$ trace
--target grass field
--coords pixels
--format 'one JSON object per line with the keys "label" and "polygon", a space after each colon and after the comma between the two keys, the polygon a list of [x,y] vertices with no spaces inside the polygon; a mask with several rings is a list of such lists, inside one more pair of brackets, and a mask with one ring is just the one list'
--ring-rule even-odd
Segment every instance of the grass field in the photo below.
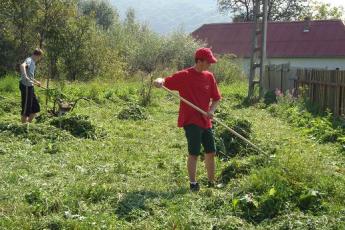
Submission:
{"label": "grass field", "polygon": [[[345,156],[338,143],[320,143],[312,139],[300,128],[294,127],[282,119],[272,116],[268,110],[259,106],[246,106],[243,102],[247,84],[243,82],[221,87],[224,98],[218,114],[229,123],[232,119],[244,120],[250,124],[250,140],[271,154],[268,158],[244,146],[240,153],[232,153],[230,160],[217,159],[217,176],[223,180],[225,187],[220,189],[208,189],[205,185],[207,181],[205,172],[200,161],[198,171],[201,188],[200,193],[190,193],[186,168],[186,143],[183,130],[176,128],[178,103],[163,91],[154,90],[152,104],[146,108],[137,107],[140,87],[137,83],[89,84],[77,83],[64,86],[63,92],[72,98],[87,96],[91,101],[79,101],[73,113],[64,119],[49,118],[45,115],[37,122],[27,126],[19,124],[19,97],[16,80],[7,78],[0,81],[0,229],[345,229]],[[126,114],[133,115],[131,119],[119,119],[118,115],[125,108],[129,108]],[[43,112],[45,98],[44,91],[38,90]],[[218,133],[223,132],[220,127],[215,127]]]}

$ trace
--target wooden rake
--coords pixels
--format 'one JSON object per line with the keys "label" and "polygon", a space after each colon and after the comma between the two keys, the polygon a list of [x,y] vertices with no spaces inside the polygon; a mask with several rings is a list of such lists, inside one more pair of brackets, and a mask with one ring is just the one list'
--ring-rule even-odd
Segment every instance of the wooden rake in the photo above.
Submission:
{"label": "wooden rake", "polygon": [[[257,146],[250,141],[248,140],[244,137],[228,126],[222,121],[216,117],[213,117],[213,120],[224,127],[234,135],[242,140],[249,145],[255,149],[259,152],[267,156],[269,156],[269,154],[262,150]],[[199,112],[204,115],[207,116],[207,112],[198,107],[189,101],[182,97],[177,94],[171,90],[164,86],[161,87],[168,92],[170,94],[179,99]]]}

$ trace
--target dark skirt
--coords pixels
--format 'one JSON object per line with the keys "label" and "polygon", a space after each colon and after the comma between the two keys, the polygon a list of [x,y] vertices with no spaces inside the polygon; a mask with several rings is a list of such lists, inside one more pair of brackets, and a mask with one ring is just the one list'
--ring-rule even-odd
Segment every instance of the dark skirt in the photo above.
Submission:
{"label": "dark skirt", "polygon": [[21,92],[21,109],[22,107],[21,115],[24,116],[28,116],[31,114],[37,113],[40,112],[40,106],[36,96],[34,92],[34,87],[32,86],[26,86],[21,83],[19,83],[19,88]]}

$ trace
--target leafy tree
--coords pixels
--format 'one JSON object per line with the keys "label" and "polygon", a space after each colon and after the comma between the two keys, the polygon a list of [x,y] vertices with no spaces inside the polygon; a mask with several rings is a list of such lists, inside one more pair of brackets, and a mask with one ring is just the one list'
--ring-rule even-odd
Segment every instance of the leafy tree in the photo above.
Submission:
{"label": "leafy tree", "polygon": [[[299,18],[299,16],[305,12],[308,6],[307,4],[308,0],[269,0],[268,7],[268,20],[273,21],[286,21],[293,20]],[[253,21],[253,5],[255,0],[217,0],[218,6],[220,11],[224,13],[227,12],[231,12],[233,16],[234,21]]]}
{"label": "leafy tree", "polygon": [[332,6],[331,4],[319,2],[320,1],[312,1],[310,4],[309,10],[304,13],[306,14],[302,16],[304,17],[308,16],[311,18],[317,20],[337,19],[344,19],[345,13],[345,9],[341,6]]}
{"label": "leafy tree", "polygon": [[58,79],[59,77],[59,73],[57,65],[57,61],[62,57],[62,52],[64,44],[63,35],[66,31],[68,24],[69,19],[75,17],[77,13],[76,8],[76,0],[39,0],[39,5],[36,22],[35,29],[38,35],[39,47],[45,49],[46,51],[45,59],[43,60],[45,63],[45,73],[49,75],[51,78]]}
{"label": "leafy tree", "polygon": [[104,30],[108,30],[116,23],[114,22],[118,20],[119,16],[116,10],[107,2],[103,0],[102,1],[96,0],[87,0],[79,2],[79,7],[81,11],[84,15],[90,16],[95,18],[98,25],[102,27]]}
{"label": "leafy tree", "polygon": [[166,37],[160,53],[160,60],[163,66],[167,66],[174,67],[172,68],[182,69],[193,65],[195,61],[194,58],[194,53],[196,49],[204,45],[200,43],[195,41],[192,37],[181,30],[178,30],[173,32],[170,36]]}
{"label": "leafy tree", "polygon": [[[32,48],[35,44],[37,36],[33,33],[34,29],[34,20],[33,20],[36,16],[37,8],[38,6],[36,1],[34,0],[23,1],[19,0],[5,0],[1,2],[0,15],[0,29],[2,34],[1,39],[4,43],[3,42],[1,53],[11,52],[14,56],[11,67],[14,68],[16,64],[23,59]],[[3,59],[0,61],[0,65],[6,65],[6,63],[2,63],[3,61],[7,62]]]}

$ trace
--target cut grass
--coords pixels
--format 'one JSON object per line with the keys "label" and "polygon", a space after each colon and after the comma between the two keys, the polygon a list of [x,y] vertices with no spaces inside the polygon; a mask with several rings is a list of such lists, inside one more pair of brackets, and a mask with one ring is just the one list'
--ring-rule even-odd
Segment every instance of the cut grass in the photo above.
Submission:
{"label": "cut grass", "polygon": [[[66,86],[64,94],[73,95],[93,96],[95,103],[82,100],[75,110],[76,114],[88,116],[95,129],[103,130],[107,135],[99,139],[85,139],[72,137],[52,142],[37,131],[43,126],[33,124],[29,135],[39,137],[34,145],[25,135],[14,137],[0,132],[0,182],[0,229],[187,229],[331,229],[344,229],[344,173],[334,169],[343,167],[345,161],[334,144],[320,144],[308,138],[301,130],[290,127],[288,123],[273,117],[266,110],[253,107],[237,106],[246,92],[246,84],[240,83],[229,86],[222,86],[224,111],[231,117],[248,120],[251,124],[251,139],[262,148],[276,149],[276,155],[270,159],[264,158],[253,151],[236,157],[227,162],[217,160],[217,175],[229,172],[226,187],[218,190],[205,188],[206,176],[204,168],[199,164],[198,170],[202,188],[199,194],[191,194],[188,190],[188,179],[186,171],[186,145],[183,130],[176,128],[178,103],[163,92],[155,89],[152,105],[147,108],[148,120],[119,120],[117,117],[128,101],[134,102],[138,100],[138,93],[136,84],[119,83],[115,85],[100,85],[96,93],[84,85],[73,84]],[[299,202],[312,190],[321,193],[321,198],[316,199],[322,210],[302,209]],[[19,117],[14,110],[1,115],[1,121],[17,124]],[[3,93],[7,97],[18,101],[18,94]]]}

